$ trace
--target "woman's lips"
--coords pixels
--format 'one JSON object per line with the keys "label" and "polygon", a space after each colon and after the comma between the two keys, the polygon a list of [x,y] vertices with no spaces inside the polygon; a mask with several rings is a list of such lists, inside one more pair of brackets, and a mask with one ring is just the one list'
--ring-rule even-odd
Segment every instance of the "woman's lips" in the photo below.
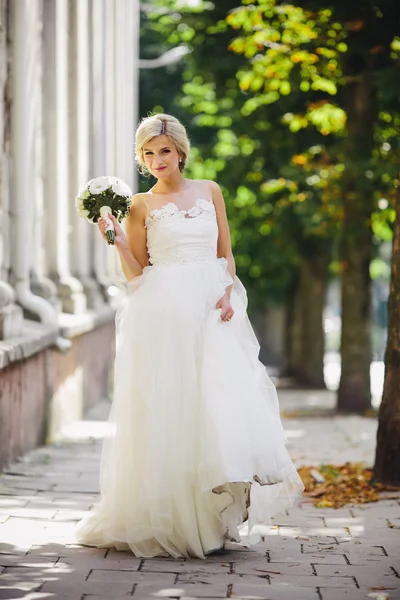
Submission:
{"label": "woman's lips", "polygon": [[165,165],[164,167],[157,168],[154,170],[158,171],[162,171],[166,169]]}

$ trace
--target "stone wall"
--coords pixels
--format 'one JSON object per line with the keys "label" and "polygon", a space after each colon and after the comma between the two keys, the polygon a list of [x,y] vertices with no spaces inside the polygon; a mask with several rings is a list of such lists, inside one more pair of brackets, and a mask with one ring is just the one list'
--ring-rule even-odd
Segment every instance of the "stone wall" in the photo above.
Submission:
{"label": "stone wall", "polygon": [[82,416],[83,412],[109,392],[113,367],[114,313],[125,292],[124,280],[115,249],[107,246],[94,226],[80,219],[75,208],[75,195],[91,178],[108,174],[120,177],[135,191],[136,181],[133,141],[137,114],[139,26],[139,0],[0,0],[0,469],[35,446],[54,438],[63,427]]}
{"label": "stone wall", "polygon": [[0,370],[0,470],[32,448],[51,441],[63,427],[82,417],[85,411],[101,399],[109,396],[112,383],[114,352],[114,321],[112,319],[97,328],[73,337],[71,348],[63,352],[53,346],[44,348],[28,357],[12,362]]}

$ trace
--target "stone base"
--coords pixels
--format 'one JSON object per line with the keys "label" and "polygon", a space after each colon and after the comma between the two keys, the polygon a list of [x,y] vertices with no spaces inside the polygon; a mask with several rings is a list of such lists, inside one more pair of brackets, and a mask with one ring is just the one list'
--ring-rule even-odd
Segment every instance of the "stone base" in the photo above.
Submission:
{"label": "stone base", "polygon": [[[0,469],[26,452],[56,435],[62,429],[81,416],[101,399],[109,396],[112,378],[115,338],[114,315],[111,313],[103,318],[103,323],[95,328],[72,338],[72,347],[66,352],[59,352],[51,343],[56,334],[52,332],[44,333],[42,339],[34,332],[47,331],[43,324],[24,322],[23,338],[4,343],[13,362],[7,361],[2,369],[0,351],[0,372],[1,384],[0,405]],[[45,346],[40,348],[41,342]]]}
{"label": "stone base", "polygon": [[10,304],[1,308],[0,309],[0,340],[7,340],[11,338],[19,336],[21,333],[23,322],[23,312],[21,307],[14,304]]}
{"label": "stone base", "polygon": [[83,286],[83,291],[86,297],[87,307],[88,310],[96,310],[100,308],[105,305],[105,300],[103,291],[102,286],[99,285],[95,279],[88,277],[82,278],[80,280]]}
{"label": "stone base", "polygon": [[77,279],[73,277],[70,277],[64,280],[60,280],[57,284],[58,296],[61,303],[61,310],[66,313],[73,314],[83,314],[87,308],[87,303],[82,283]]}
{"label": "stone base", "polygon": [[56,308],[58,308],[57,287],[54,282],[47,278],[39,278],[33,277],[30,285],[32,293],[41,297],[47,300]]}
{"label": "stone base", "polygon": [[15,304],[16,300],[15,290],[6,281],[0,281],[0,340],[6,340],[20,335],[22,329],[23,319],[23,313],[22,308]]}

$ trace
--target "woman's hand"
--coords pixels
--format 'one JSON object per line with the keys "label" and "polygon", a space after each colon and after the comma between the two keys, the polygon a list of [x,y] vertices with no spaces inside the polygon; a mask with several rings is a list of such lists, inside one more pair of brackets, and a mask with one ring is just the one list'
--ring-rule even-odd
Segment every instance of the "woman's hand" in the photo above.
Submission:
{"label": "woman's hand", "polygon": [[[115,240],[114,244],[118,249],[118,247],[127,246],[128,242],[124,232],[119,224],[117,219],[110,213],[107,214],[113,223],[115,234]],[[107,241],[105,231],[107,224],[105,220],[100,217],[97,222],[99,229],[104,240]]]}
{"label": "woman's hand", "polygon": [[219,300],[216,306],[217,309],[221,309],[221,316],[220,314],[221,321],[225,322],[230,321],[234,314],[234,311],[231,305],[230,299],[227,293],[225,293],[223,297]]}

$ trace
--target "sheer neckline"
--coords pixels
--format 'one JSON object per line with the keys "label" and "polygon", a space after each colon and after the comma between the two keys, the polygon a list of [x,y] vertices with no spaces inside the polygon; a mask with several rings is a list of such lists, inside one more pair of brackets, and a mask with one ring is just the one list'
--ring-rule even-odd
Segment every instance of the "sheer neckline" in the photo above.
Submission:
{"label": "sheer neckline", "polygon": [[176,203],[171,201],[163,204],[150,210],[146,218],[146,223],[151,220],[157,220],[161,219],[167,215],[174,215],[178,214],[186,219],[190,220],[198,216],[203,212],[215,214],[215,208],[212,200],[201,197],[198,197],[192,205],[187,208],[180,208]]}
{"label": "sheer neckline", "polygon": [[196,187],[197,180],[186,180],[190,182],[190,184],[186,189],[172,192],[168,193],[156,193],[158,192],[153,193],[151,189],[147,192],[149,195],[154,197],[159,196],[164,196],[162,197],[171,196],[175,196],[179,194],[183,194],[187,192],[193,188],[194,187]]}
{"label": "sheer neckline", "polygon": [[161,209],[161,210],[167,207],[174,207],[178,212],[182,212],[186,213],[197,206],[199,202],[207,202],[211,205],[213,205],[213,201],[205,198],[200,197],[196,199],[196,200],[192,205],[186,208],[181,207],[176,203],[172,201],[163,204],[153,208],[149,210],[149,215],[153,212]]}

